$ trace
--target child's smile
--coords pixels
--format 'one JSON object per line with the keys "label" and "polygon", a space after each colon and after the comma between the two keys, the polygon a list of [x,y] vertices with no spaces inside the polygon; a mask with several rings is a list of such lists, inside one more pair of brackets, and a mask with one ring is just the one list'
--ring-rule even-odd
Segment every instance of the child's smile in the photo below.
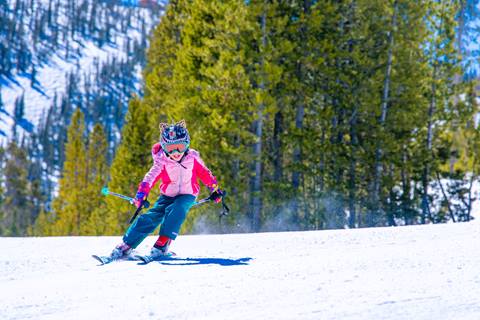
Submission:
{"label": "child's smile", "polygon": [[182,158],[184,154],[183,152],[181,153],[176,152],[174,153],[169,155],[170,157],[171,158],[176,161],[178,161]]}

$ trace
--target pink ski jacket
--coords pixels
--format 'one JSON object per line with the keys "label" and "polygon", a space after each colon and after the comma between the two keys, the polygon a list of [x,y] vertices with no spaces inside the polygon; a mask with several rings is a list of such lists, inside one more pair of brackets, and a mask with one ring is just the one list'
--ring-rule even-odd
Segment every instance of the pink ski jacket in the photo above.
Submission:
{"label": "pink ski jacket", "polygon": [[149,171],[145,176],[142,183],[148,183],[148,191],[151,190],[158,180],[161,180],[160,188],[161,194],[172,197],[182,194],[190,194],[198,197],[200,189],[198,179],[210,189],[212,189],[217,185],[217,181],[210,171],[205,165],[199,154],[196,150],[189,149],[188,153],[184,156],[180,163],[168,157],[157,145],[152,148],[152,156],[154,161],[153,165]]}

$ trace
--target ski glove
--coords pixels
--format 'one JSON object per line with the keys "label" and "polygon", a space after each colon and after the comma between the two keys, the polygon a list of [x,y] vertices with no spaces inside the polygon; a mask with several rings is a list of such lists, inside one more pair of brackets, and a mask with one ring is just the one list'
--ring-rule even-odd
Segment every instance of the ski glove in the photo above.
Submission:
{"label": "ski glove", "polygon": [[139,186],[134,200],[134,204],[135,204],[138,209],[143,203],[146,199],[150,190],[149,189],[149,184],[146,182],[141,182]]}
{"label": "ski glove", "polygon": [[220,203],[224,195],[224,193],[220,188],[219,190],[218,186],[214,185],[214,188],[210,191],[212,191],[209,197],[211,200],[217,203]]}

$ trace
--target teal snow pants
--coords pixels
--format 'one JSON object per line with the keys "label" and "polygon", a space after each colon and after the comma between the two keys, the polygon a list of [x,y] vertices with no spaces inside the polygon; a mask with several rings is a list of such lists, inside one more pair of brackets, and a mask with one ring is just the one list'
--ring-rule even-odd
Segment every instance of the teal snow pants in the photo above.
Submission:
{"label": "teal snow pants", "polygon": [[183,194],[172,197],[161,195],[155,203],[153,207],[144,214],[139,216],[127,230],[123,238],[123,242],[134,248],[135,248],[151,233],[161,224],[160,235],[163,235],[175,240],[190,208],[191,208],[195,201],[195,196],[188,194]]}

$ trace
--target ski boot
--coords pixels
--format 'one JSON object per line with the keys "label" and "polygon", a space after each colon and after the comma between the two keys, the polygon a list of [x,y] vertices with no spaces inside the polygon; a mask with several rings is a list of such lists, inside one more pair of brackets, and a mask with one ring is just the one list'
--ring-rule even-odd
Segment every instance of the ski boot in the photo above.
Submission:
{"label": "ski boot", "polygon": [[169,251],[169,246],[172,241],[173,240],[165,236],[160,236],[156,242],[148,255],[136,255],[135,257],[138,259],[143,261],[143,264],[147,264],[153,261],[158,261],[167,258],[175,256],[175,253]]}
{"label": "ski boot", "polygon": [[109,256],[92,255],[92,257],[98,261],[103,265],[108,264],[112,262],[120,259],[123,260],[136,260],[130,256],[133,250],[130,246],[122,242],[122,243],[116,246]]}
{"label": "ski boot", "polygon": [[170,256],[171,254],[169,251],[169,247],[172,241],[172,239],[171,239],[166,236],[159,236],[159,237],[152,248],[149,255],[153,260],[157,259]]}
{"label": "ski boot", "polygon": [[132,252],[133,249],[127,244],[123,242],[121,244],[117,245],[113,251],[111,252],[110,257],[114,260],[126,258],[128,258]]}

